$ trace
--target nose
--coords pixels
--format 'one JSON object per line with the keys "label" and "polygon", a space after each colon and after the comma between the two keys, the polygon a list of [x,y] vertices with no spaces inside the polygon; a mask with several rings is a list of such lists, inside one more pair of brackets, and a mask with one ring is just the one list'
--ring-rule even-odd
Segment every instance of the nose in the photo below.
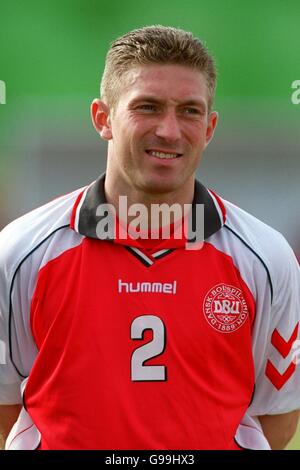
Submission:
{"label": "nose", "polygon": [[168,142],[176,142],[181,136],[180,124],[176,115],[175,110],[169,110],[165,111],[159,118],[159,121],[156,127],[156,136],[161,138]]}

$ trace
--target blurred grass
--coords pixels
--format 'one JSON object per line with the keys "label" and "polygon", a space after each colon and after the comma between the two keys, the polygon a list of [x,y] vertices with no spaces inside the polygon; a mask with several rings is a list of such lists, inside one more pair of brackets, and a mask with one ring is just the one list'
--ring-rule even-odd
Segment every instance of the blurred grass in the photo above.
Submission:
{"label": "blurred grass", "polygon": [[286,450],[300,450],[300,422],[298,425],[297,431],[294,437],[290,442],[288,446],[287,445]]}

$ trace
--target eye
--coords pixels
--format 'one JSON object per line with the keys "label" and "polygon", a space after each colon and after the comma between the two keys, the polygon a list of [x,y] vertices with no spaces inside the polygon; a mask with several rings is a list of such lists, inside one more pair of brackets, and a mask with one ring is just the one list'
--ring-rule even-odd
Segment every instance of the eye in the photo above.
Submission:
{"label": "eye", "polygon": [[145,102],[145,104],[141,104],[136,107],[136,109],[148,112],[152,112],[157,110],[157,106],[154,104],[148,104],[150,103],[146,104]]}
{"label": "eye", "polygon": [[200,115],[201,113],[199,109],[197,108],[191,107],[187,107],[183,109],[184,114],[193,115]]}

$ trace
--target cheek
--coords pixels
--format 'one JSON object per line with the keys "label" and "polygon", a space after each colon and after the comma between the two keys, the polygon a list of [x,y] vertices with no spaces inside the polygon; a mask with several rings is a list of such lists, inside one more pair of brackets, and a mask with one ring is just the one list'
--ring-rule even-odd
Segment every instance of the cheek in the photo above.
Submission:
{"label": "cheek", "polygon": [[145,135],[152,132],[155,127],[151,122],[150,120],[131,119],[133,120],[127,124],[130,129],[130,132],[133,138],[141,138]]}
{"label": "cheek", "polygon": [[195,126],[191,128],[186,132],[187,139],[189,142],[191,146],[195,147],[200,148],[204,146],[206,141],[206,127],[204,130],[204,126]]}
{"label": "cheek", "polygon": [[128,124],[126,127],[122,126],[122,128],[118,127],[118,131],[116,134],[115,145],[115,149],[118,154],[123,157],[121,159],[128,161],[136,158],[135,156],[139,151],[139,147],[142,147],[142,140],[140,135],[134,127]]}
{"label": "cheek", "polygon": [[123,123],[120,125],[116,125],[112,127],[112,133],[113,137],[114,145],[118,147],[127,147],[130,140],[130,134],[128,131],[128,127],[123,125]]}

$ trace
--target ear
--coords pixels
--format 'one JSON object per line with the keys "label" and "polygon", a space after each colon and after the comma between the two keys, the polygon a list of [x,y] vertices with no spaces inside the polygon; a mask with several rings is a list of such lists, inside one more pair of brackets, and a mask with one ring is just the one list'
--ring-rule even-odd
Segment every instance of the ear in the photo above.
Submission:
{"label": "ear", "polygon": [[215,129],[217,124],[218,118],[218,114],[215,110],[208,115],[208,121],[206,133],[206,146],[209,144],[213,137]]}
{"label": "ear", "polygon": [[112,134],[110,116],[110,111],[108,106],[104,102],[99,99],[94,99],[91,104],[91,118],[95,129],[100,135],[102,139],[107,140],[112,140]]}

